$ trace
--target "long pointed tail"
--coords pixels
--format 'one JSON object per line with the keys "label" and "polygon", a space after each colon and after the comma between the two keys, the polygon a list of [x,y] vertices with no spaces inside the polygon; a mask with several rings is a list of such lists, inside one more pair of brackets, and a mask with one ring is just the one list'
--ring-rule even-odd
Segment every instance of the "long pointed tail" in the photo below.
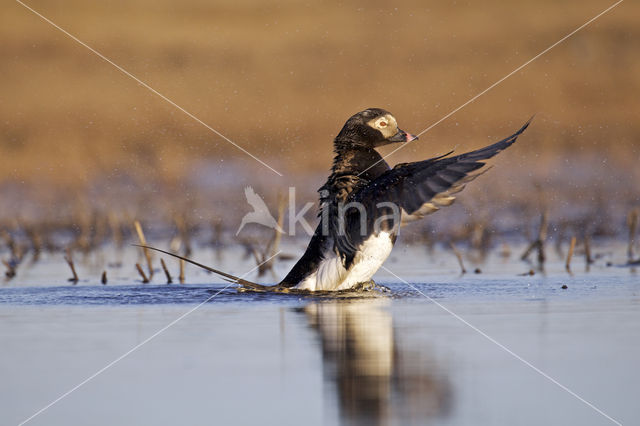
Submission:
{"label": "long pointed tail", "polygon": [[221,271],[202,264],[185,257],[154,247],[148,246],[143,245],[133,244],[135,246],[148,249],[154,250],[185,261],[208,271],[216,274],[222,277],[228,282],[240,284],[241,286],[257,290],[264,290],[268,286],[261,285]]}

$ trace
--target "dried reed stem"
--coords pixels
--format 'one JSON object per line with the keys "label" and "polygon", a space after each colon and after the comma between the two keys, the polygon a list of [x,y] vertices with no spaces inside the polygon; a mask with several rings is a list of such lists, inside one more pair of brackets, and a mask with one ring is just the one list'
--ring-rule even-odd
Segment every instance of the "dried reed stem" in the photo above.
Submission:
{"label": "dried reed stem", "polygon": [[149,283],[149,280],[145,273],[143,269],[138,262],[135,265],[137,270],[141,276],[142,278],[142,283]]}
{"label": "dried reed stem", "polygon": [[91,241],[92,215],[87,206],[83,204],[81,205],[76,205],[75,217],[76,216],[75,222],[78,226],[79,233],[76,239],[75,246],[81,250],[85,255],[91,250]]}
{"label": "dried reed stem", "polygon": [[107,278],[107,270],[103,271],[101,278],[101,283],[104,285],[106,285],[108,281]]}
{"label": "dried reed stem", "polygon": [[[282,232],[284,220],[284,213],[286,205],[286,200],[283,194],[279,193],[278,196],[278,213],[277,224],[279,229],[274,229],[274,233],[272,238],[265,251],[262,255],[262,259],[258,262],[259,268],[259,277],[268,270],[273,271],[273,267],[277,259],[276,253],[278,253],[282,235]],[[268,258],[267,262],[264,261]]]}
{"label": "dried reed stem", "polygon": [[476,221],[473,225],[471,230],[471,234],[470,238],[472,247],[477,250],[482,250],[483,246],[484,237],[486,229],[486,223],[482,221]]}
{"label": "dried reed stem", "polygon": [[590,238],[587,234],[584,238],[584,242],[585,256],[586,271],[588,272],[592,263],[594,263],[591,253],[590,240]]}
{"label": "dried reed stem", "polygon": [[67,250],[67,255],[66,253],[65,259],[70,268],[72,272],[73,277],[68,279],[69,282],[77,283],[79,280],[74,264],[72,257],[72,255],[71,250]]}
{"label": "dried reed stem", "polygon": [[167,279],[167,284],[171,284],[173,281],[172,282],[172,277],[163,259],[161,258],[160,260],[161,264]]}
{"label": "dried reed stem", "polygon": [[464,274],[466,273],[466,270],[464,266],[462,256],[453,243],[454,242],[450,242],[449,244],[457,259],[460,267],[461,269],[461,273]]}
{"label": "dried reed stem", "polygon": [[174,215],[174,222],[178,230],[179,235],[180,239],[184,246],[184,255],[188,257],[192,254],[192,250],[190,238],[190,234],[189,230],[190,228],[184,215]]}
{"label": "dried reed stem", "polygon": [[212,223],[213,229],[213,233],[212,246],[214,247],[217,260],[220,261],[222,260],[223,248],[222,238],[223,234],[223,225],[221,220],[217,220]]}
{"label": "dried reed stem", "polygon": [[31,228],[25,229],[27,235],[31,241],[31,244],[34,251],[33,254],[33,261],[36,262],[39,260],[43,245],[42,240],[36,229]]}
{"label": "dried reed stem", "polygon": [[19,256],[18,250],[19,252],[18,247],[14,239],[10,233],[5,230],[2,230],[2,235],[3,239],[5,239],[6,244],[9,249],[11,253],[12,258],[18,259],[18,254]]}
{"label": "dried reed stem", "polygon": [[179,282],[182,284],[184,284],[185,280],[185,261],[182,259],[180,259],[180,265]]}
{"label": "dried reed stem", "polygon": [[[284,213],[286,204],[286,200],[283,194],[279,193],[278,196],[278,214],[277,223],[279,229],[283,229],[284,217]],[[281,239],[282,233],[276,229],[274,232],[274,240],[271,246],[270,256],[272,259],[276,259],[273,256],[278,252]]]}
{"label": "dried reed stem", "polygon": [[2,263],[6,268],[5,277],[9,279],[15,277],[16,273],[15,265],[13,262],[9,261],[9,262],[3,259]]}
{"label": "dried reed stem", "polygon": [[564,237],[565,233],[566,225],[564,222],[560,222],[557,226],[557,230],[554,240],[555,238],[555,244],[554,242],[555,250],[556,252],[558,257],[562,258],[566,257],[564,255],[562,244]]}
{"label": "dried reed stem", "polygon": [[258,269],[258,276],[261,277],[268,271],[273,272],[273,267],[279,256],[275,256],[278,252],[282,234],[281,230],[284,222],[284,212],[286,205],[286,199],[282,194],[278,194],[278,212],[277,227],[273,229],[273,233],[270,239],[264,248],[258,247],[256,242],[248,240],[243,240],[242,243],[248,254],[252,254],[257,265]]}
{"label": "dried reed stem", "polygon": [[533,240],[527,247],[527,248],[521,256],[521,260],[526,261],[527,261],[529,256],[533,250],[537,248],[539,244],[539,240]]}
{"label": "dried reed stem", "polygon": [[146,247],[147,245],[146,239],[143,232],[140,222],[135,219],[134,224],[140,243],[143,247],[143,251],[146,259],[149,273],[149,278],[153,278],[153,271],[152,260],[150,250]]}
{"label": "dried reed stem", "polygon": [[571,240],[569,250],[567,255],[565,267],[567,272],[571,274],[571,268],[570,266],[576,242],[576,237],[572,237]]}
{"label": "dried reed stem", "polygon": [[538,263],[542,266],[546,260],[545,249],[544,245],[547,238],[548,226],[548,212],[545,210],[542,214],[541,218],[541,222],[538,235],[538,242],[539,240],[538,249]]}
{"label": "dried reed stem", "polygon": [[500,256],[504,259],[508,259],[511,255],[511,250],[508,244],[507,243],[503,243],[501,246],[500,253],[499,251]]}
{"label": "dried reed stem", "polygon": [[541,221],[537,237],[527,248],[521,257],[522,260],[526,260],[534,249],[537,249],[538,254],[537,259],[541,268],[546,260],[545,249],[544,245],[547,237],[548,225],[548,215],[546,209],[541,216]]}
{"label": "dried reed stem", "polygon": [[629,261],[633,261],[634,253],[635,237],[638,225],[639,213],[639,209],[634,209],[627,215],[627,224],[629,229],[628,242],[628,250],[627,252]]}

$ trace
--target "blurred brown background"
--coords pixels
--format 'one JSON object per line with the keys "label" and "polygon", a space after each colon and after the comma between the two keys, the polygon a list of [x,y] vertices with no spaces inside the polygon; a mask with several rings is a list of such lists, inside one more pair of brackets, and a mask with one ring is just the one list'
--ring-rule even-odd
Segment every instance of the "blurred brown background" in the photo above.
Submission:
{"label": "blurred brown background", "polygon": [[[312,192],[319,187],[331,163],[331,141],[349,115],[370,106],[383,107],[395,113],[403,129],[418,133],[613,3],[604,1],[428,2],[418,1],[390,2],[209,1],[30,1],[29,5],[284,174],[280,178],[14,1],[0,5],[0,186],[4,198],[1,215],[10,216],[55,211],[70,202],[103,205],[150,194],[179,203],[192,191],[209,200],[224,196],[231,184],[276,188],[300,185]],[[552,202],[597,201],[596,209],[611,198],[633,206],[640,193],[640,113],[640,4],[628,0],[439,125],[389,159],[390,164],[421,159],[448,151],[479,147],[510,134],[536,112],[535,123],[515,147],[500,156],[494,175],[478,184],[487,203],[499,188],[503,199],[532,199],[536,185]]]}

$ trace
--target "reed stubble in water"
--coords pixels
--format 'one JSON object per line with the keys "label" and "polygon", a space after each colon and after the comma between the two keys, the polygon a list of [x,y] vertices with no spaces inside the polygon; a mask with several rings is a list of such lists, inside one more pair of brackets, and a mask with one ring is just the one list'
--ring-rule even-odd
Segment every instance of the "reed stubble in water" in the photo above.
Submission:
{"label": "reed stubble in water", "polygon": [[167,279],[167,284],[172,284],[173,280],[172,281],[172,277],[164,261],[165,260],[161,258],[160,261],[164,272]]}
{"label": "reed stubble in water", "polygon": [[538,257],[537,255],[538,264],[541,271],[544,267],[544,263],[546,259],[545,248],[545,242],[547,238],[548,226],[548,213],[545,209],[541,215],[540,227],[539,227],[537,237],[534,241],[531,242],[521,257],[522,260],[526,261],[533,250],[537,249]]}
{"label": "reed stubble in water", "polygon": [[79,278],[75,268],[75,265],[72,256],[72,251],[68,248],[66,256],[65,254],[65,259],[70,268],[72,272],[72,277],[68,279],[69,282],[76,283],[79,281]]}
{"label": "reed stubble in water", "polygon": [[627,254],[629,263],[634,261],[634,249],[636,234],[640,213],[640,209],[634,209],[627,215],[628,235],[628,245]]}
{"label": "reed stubble in water", "polygon": [[136,263],[135,266],[142,279],[142,283],[149,283],[150,280],[149,279],[145,273],[143,269],[139,263]]}
{"label": "reed stubble in water", "polygon": [[466,274],[466,270],[464,266],[463,259],[461,254],[452,242],[449,243],[449,244],[456,257],[459,264],[461,270],[461,274]]}
{"label": "reed stubble in water", "polygon": [[565,268],[568,273],[572,275],[571,266],[571,262],[573,255],[576,243],[576,237],[572,236],[570,243],[569,251],[568,252],[565,265]]}
{"label": "reed stubble in water", "polygon": [[[153,270],[152,259],[151,254],[148,248],[146,248],[147,244],[145,236],[140,222],[137,220],[133,223],[141,245],[143,246],[144,255],[146,259],[148,270],[148,276],[150,280],[153,276]],[[147,278],[147,282],[149,281]],[[146,279],[146,274],[145,277]]]}

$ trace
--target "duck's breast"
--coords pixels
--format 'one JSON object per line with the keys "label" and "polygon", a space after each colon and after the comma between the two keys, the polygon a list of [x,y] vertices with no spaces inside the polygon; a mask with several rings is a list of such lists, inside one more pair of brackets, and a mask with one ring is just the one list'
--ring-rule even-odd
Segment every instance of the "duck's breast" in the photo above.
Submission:
{"label": "duck's breast", "polygon": [[319,264],[316,270],[295,286],[296,289],[314,291],[329,291],[336,290],[340,285],[344,279],[347,273],[342,260],[332,249],[327,249],[323,256],[323,260]]}
{"label": "duck's breast", "polygon": [[340,290],[351,288],[357,284],[369,281],[391,253],[395,240],[395,235],[390,232],[382,231],[375,235],[372,235],[364,241],[357,251],[352,264],[347,272],[346,276],[337,289]]}
{"label": "duck's breast", "polygon": [[294,287],[297,289],[315,291],[323,291],[346,290],[351,288],[360,283],[369,281],[391,253],[395,240],[395,234],[383,231],[366,239],[359,248],[349,269],[345,269],[343,260],[329,245],[322,259],[316,270]]}

